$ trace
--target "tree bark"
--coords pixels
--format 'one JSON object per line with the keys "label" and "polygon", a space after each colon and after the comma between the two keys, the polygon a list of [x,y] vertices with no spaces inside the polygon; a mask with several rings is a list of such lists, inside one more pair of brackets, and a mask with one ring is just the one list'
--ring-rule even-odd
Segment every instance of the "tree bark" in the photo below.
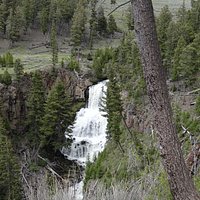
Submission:
{"label": "tree bark", "polygon": [[191,177],[185,163],[181,149],[180,143],[177,135],[175,126],[172,119],[172,111],[170,103],[166,81],[166,77],[162,62],[160,48],[158,42],[156,31],[155,20],[153,12],[153,8],[151,0],[131,0],[132,6],[133,6],[134,22],[136,37],[140,52],[143,65],[144,76],[146,81],[147,91],[152,107],[154,111],[155,119],[155,126],[160,147],[160,153],[164,167],[168,175],[168,179],[170,186],[171,192],[174,200],[199,200],[200,197],[196,190]]}

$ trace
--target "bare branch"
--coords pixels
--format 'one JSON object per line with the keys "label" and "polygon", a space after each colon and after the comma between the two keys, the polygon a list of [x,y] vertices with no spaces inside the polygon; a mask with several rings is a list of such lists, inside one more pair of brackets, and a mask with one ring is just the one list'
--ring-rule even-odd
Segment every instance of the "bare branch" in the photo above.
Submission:
{"label": "bare branch", "polygon": [[46,167],[51,173],[59,178],[63,181],[65,180],[54,170],[50,167],[50,164],[47,159],[44,158],[39,155],[38,156],[38,157],[47,163],[47,167]]}
{"label": "bare branch", "polygon": [[28,182],[23,172],[24,165],[23,167],[22,165],[21,172],[22,178],[23,178],[26,184],[30,191],[31,191],[31,187]]}
{"label": "bare branch", "polygon": [[189,95],[200,91],[200,88],[199,88],[197,89],[196,89],[187,93],[187,95]]}
{"label": "bare branch", "polygon": [[121,7],[129,3],[131,3],[131,1],[130,0],[126,2],[119,5],[110,12],[107,16],[111,15],[111,14]]}

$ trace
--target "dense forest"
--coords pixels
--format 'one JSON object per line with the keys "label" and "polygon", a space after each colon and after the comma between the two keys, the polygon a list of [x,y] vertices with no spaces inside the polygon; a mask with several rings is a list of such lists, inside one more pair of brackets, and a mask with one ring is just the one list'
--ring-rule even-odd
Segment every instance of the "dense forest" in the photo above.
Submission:
{"label": "dense forest", "polygon": [[[0,142],[1,146],[0,155],[0,200],[45,199],[75,199],[68,189],[76,182],[84,180],[83,195],[85,200],[113,199],[117,200],[128,199],[156,200],[185,199],[195,200],[200,199],[198,192],[200,188],[199,168],[200,158],[200,54],[200,0],[191,0],[189,8],[182,0],[179,9],[174,11],[167,5],[158,11],[155,2],[153,10],[156,14],[154,18],[150,0],[134,0],[130,1],[68,0],[0,0]],[[70,148],[73,142],[72,128],[76,113],[79,109],[85,106],[88,99],[87,93],[88,87],[104,80],[108,80],[105,104],[101,109],[106,113],[108,123],[106,132],[107,138],[107,143],[104,150],[92,162],[88,160],[85,169],[75,161],[69,159],[62,154],[61,147]],[[119,20],[123,15],[123,21]],[[122,9],[125,14],[121,15]]]}

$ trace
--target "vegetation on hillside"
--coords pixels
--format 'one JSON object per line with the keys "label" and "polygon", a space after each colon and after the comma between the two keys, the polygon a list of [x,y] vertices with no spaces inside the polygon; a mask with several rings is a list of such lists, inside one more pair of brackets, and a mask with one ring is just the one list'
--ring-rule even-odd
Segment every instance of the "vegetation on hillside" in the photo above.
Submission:
{"label": "vegetation on hillside", "polygon": [[[127,105],[133,105],[132,115],[139,117],[138,124],[144,122],[148,115],[152,115],[146,96],[147,95],[139,52],[134,31],[133,11],[128,9],[126,17],[127,30],[120,30],[114,14],[107,15],[104,7],[99,5],[97,0],[44,0],[38,1],[32,0],[0,1],[0,37],[9,40],[11,48],[23,38],[24,34],[29,34],[29,30],[38,29],[50,40],[45,44],[51,51],[51,59],[52,67],[50,71],[52,79],[56,80],[49,90],[44,86],[44,78],[39,70],[29,74],[31,86],[25,98],[27,114],[24,124],[24,132],[13,132],[9,126],[9,121],[5,116],[0,114],[0,141],[1,145],[0,160],[0,199],[18,200],[22,199],[22,192],[20,168],[20,164],[17,152],[22,142],[29,150],[31,157],[26,167],[30,173],[38,171],[49,164],[60,151],[63,146],[70,146],[72,141],[69,136],[67,142],[64,133],[73,122],[75,110],[73,100],[66,89],[63,81],[58,78],[56,73],[58,66],[74,72],[74,76],[86,68],[92,71],[89,75],[91,80],[98,81],[109,79],[106,108],[108,120],[107,135],[108,142],[104,151],[95,159],[94,163],[87,163],[85,179],[85,199],[90,200],[90,191],[95,181],[98,194],[98,187],[111,199],[116,199],[113,195],[119,195],[120,200],[126,195],[131,198],[148,200],[159,199],[173,199],[167,179],[167,176],[162,166],[157,144],[154,127],[144,133],[137,127],[128,127],[126,119],[126,111]],[[173,112],[177,130],[186,162],[191,151],[199,145],[200,119],[200,7],[200,0],[191,0],[191,9],[186,9],[184,3],[174,16],[168,6],[164,7],[156,19],[158,38],[162,55],[162,60],[166,71],[170,91],[174,98],[191,95],[193,100],[187,108],[182,108],[173,101]],[[4,73],[0,74],[0,83],[6,85],[6,89],[11,85],[16,87],[17,92],[22,92],[21,84],[25,74],[24,66],[20,59],[8,52],[0,56],[0,69]],[[63,58],[60,65],[59,54],[60,49],[59,36],[70,29],[70,45],[72,45],[72,51],[68,58]],[[198,190],[200,190],[199,165],[199,154],[196,154],[197,159],[186,163]],[[111,41],[119,32],[122,37],[118,46],[94,49],[95,41],[100,40]],[[111,0],[112,5],[116,4],[116,0]],[[82,67],[82,60],[87,63]],[[104,197],[97,196],[98,200]],[[83,48],[88,50],[86,54]],[[13,74],[9,73],[12,68]]]}
{"label": "vegetation on hillside", "polygon": [[[85,188],[87,198],[90,199],[89,195],[90,185],[94,180],[98,180],[99,187],[102,188],[102,182],[107,189],[107,195],[114,199],[114,195],[109,194],[110,186],[119,186],[122,194],[115,192],[120,195],[134,193],[137,199],[172,199],[166,178],[159,159],[155,141],[153,137],[146,140],[147,135],[143,133],[141,137],[134,128],[130,131],[127,127],[122,117],[121,119],[121,125],[118,131],[120,140],[120,146],[115,146],[115,136],[111,137],[103,153],[101,153],[94,163],[89,163],[86,170]],[[187,91],[194,90],[200,86],[199,73],[200,75],[198,42],[199,34],[199,29],[197,25],[197,18],[192,17],[199,15],[199,1],[193,1],[192,7],[189,11],[183,6],[178,10],[176,18],[173,18],[167,5],[162,10],[156,21],[159,41],[161,47],[163,63],[168,73],[168,78],[174,92],[177,90],[181,91],[184,88],[183,92]],[[139,56],[137,46],[134,47],[134,35],[130,43],[130,35],[126,35],[123,40],[119,48],[111,48],[108,55],[111,55],[109,59],[105,59],[106,57],[105,53],[108,49],[102,50],[102,53],[97,52],[94,57],[94,63],[104,63],[101,65],[93,64],[97,77],[101,74],[105,77],[105,72],[109,78],[110,71],[117,81],[122,91],[126,91],[130,96],[128,101],[138,105],[138,109],[145,109],[145,102],[143,99],[146,93],[144,87],[144,81],[142,76]],[[190,113],[182,111],[180,108],[175,108],[174,112],[177,128],[183,147],[184,156],[187,157],[191,150],[199,140],[198,134],[200,130],[198,109],[199,105],[199,89],[196,92],[196,108]],[[143,194],[139,193],[137,182],[145,179],[148,175],[152,178],[147,187],[151,187],[151,190],[145,189],[145,182],[141,183],[144,189]],[[110,126],[114,129],[118,127],[118,123],[112,124],[112,117],[108,115],[108,129],[112,135],[112,130]],[[199,185],[198,172],[198,166],[195,170],[190,172],[195,175],[194,179],[197,186]],[[118,105],[108,94],[108,102],[112,101],[112,104]],[[125,189],[131,184],[133,188],[128,191]],[[193,164],[188,166],[190,170],[194,169]],[[147,140],[151,141],[150,147],[146,144]],[[138,169],[138,165],[144,161],[145,165],[141,165]],[[156,176],[152,171],[160,171]],[[125,148],[125,153],[120,150]],[[136,163],[132,160],[137,158]],[[132,166],[128,168],[130,162]],[[183,135],[184,129],[187,129]],[[134,191],[138,189],[138,193]],[[147,151],[144,150],[148,147]]]}

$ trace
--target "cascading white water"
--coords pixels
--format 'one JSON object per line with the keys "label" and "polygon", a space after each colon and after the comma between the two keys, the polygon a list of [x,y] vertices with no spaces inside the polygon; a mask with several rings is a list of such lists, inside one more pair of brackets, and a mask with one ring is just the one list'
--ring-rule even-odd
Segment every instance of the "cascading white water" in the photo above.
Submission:
{"label": "cascading white water", "polygon": [[[105,103],[105,99],[107,87],[106,85],[107,81],[103,81],[89,88],[89,96],[87,108],[83,108],[77,113],[75,122],[72,129],[72,134],[73,142],[70,149],[63,149],[63,153],[68,157],[68,159],[77,161],[78,164],[85,166],[87,161],[93,161],[94,157],[98,156],[99,152],[103,151],[106,141],[106,135],[107,119],[105,116],[106,113],[102,109]],[[75,192],[76,200],[82,200],[82,190],[83,182],[81,182],[75,186]]]}

